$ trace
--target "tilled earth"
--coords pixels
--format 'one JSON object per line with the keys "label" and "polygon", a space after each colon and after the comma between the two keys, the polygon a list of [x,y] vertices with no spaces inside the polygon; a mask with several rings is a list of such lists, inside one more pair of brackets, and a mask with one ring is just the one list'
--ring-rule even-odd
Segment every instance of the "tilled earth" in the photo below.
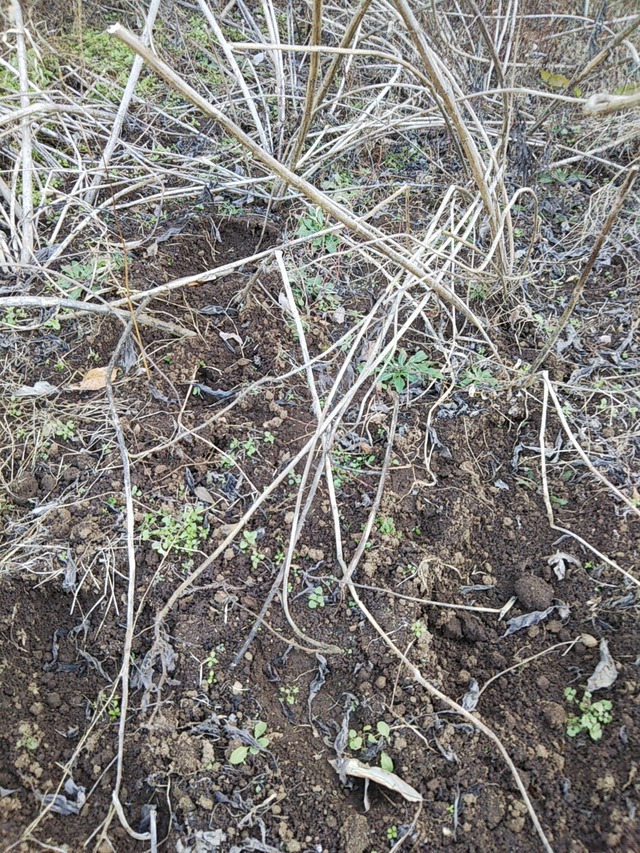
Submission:
{"label": "tilled earth", "polygon": [[[157,614],[181,580],[211,551],[314,431],[314,419],[303,375],[263,384],[258,394],[224,396],[264,377],[281,375],[299,360],[294,330],[282,324],[277,273],[249,265],[228,278],[176,291],[156,316],[199,332],[182,340],[143,326],[141,331],[153,378],[122,368],[114,389],[131,460],[137,528],[137,618],[132,658],[133,680],[121,798],[130,827],[145,831],[149,805],[157,808],[159,849],[185,851],[265,850],[370,853],[389,849],[407,833],[403,850],[530,851],[541,849],[511,775],[492,743],[420,689],[341,589],[328,494],[317,497],[295,555],[289,588],[290,614],[308,638],[341,647],[342,654],[312,655],[287,641],[291,634],[277,595],[247,652],[238,657],[276,577],[288,540],[299,474],[282,483],[240,536],[181,598],[167,617],[167,653],[150,672],[144,668]],[[475,681],[483,690],[475,713],[498,734],[518,768],[549,839],[557,851],[640,850],[636,818],[639,750],[638,613],[634,589],[575,540],[550,527],[542,495],[539,445],[540,411],[523,398],[459,390],[429,419],[436,391],[402,407],[380,517],[355,577],[363,601],[383,629],[437,687],[459,702]],[[125,515],[118,448],[105,424],[109,417],[105,393],[70,390],[32,403],[37,418],[73,419],[74,432],[54,431],[35,454],[3,442],[15,476],[9,484],[3,547],[11,572],[3,576],[0,603],[1,634],[0,833],[4,850],[60,849],[143,850],[114,819],[103,834],[115,775],[119,705],[106,700],[121,663],[126,603]],[[343,431],[333,461],[347,562],[356,547],[377,487],[393,407],[391,392],[379,387],[365,421]],[[571,529],[624,568],[637,566],[640,529],[589,474],[550,463],[548,475],[557,525]],[[141,249],[132,261],[131,286],[137,290],[252,254],[260,233],[249,222],[219,221],[219,244],[206,223],[160,245],[153,256]],[[53,366],[61,355],[78,380],[92,363],[107,364],[123,330],[114,320],[82,321],[84,330],[19,336],[32,355],[19,381],[65,385]],[[583,732],[569,738],[567,686],[581,691],[598,663],[600,640],[605,637],[619,673],[614,686],[595,697],[612,701],[611,719],[597,742]],[[343,724],[348,732],[346,755],[377,766],[384,752],[393,762],[395,773],[423,795],[422,810],[380,785],[369,785],[367,811],[361,779],[344,784],[330,763]],[[317,308],[308,336],[315,353],[339,337],[350,314]],[[70,776],[86,793],[83,807],[68,789],[66,814],[42,813],[44,795],[54,793],[71,756]],[[177,519],[185,524],[185,507],[194,509],[196,554],[161,537]],[[559,605],[540,622],[505,637],[508,619]],[[560,581],[548,559],[559,550],[571,556]],[[234,761],[257,725],[266,742]],[[368,310],[376,288],[355,295],[351,309]],[[515,594],[518,599],[502,621],[499,612]],[[232,297],[250,284],[242,307]],[[550,416],[551,442],[560,428]]]}

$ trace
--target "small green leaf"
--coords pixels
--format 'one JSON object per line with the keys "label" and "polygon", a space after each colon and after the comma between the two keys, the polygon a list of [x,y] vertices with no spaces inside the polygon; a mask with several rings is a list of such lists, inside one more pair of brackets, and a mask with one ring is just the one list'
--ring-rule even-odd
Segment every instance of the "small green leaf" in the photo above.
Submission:
{"label": "small green leaf", "polygon": [[267,727],[267,723],[263,721],[258,721],[254,728],[254,736],[258,741],[266,731]]}
{"label": "small green leaf", "polygon": [[243,763],[246,759],[249,752],[249,748],[245,746],[240,746],[233,750],[229,759],[230,764],[234,765],[238,765]]}
{"label": "small green leaf", "polygon": [[380,765],[382,769],[389,772],[393,772],[394,767],[393,762],[389,755],[383,751],[380,756]]}
{"label": "small green leaf", "polygon": [[540,75],[543,81],[553,88],[565,88],[571,82],[565,75],[559,74],[554,74],[545,70],[541,70]]}
{"label": "small green leaf", "polygon": [[390,735],[390,728],[388,724],[384,721],[380,721],[377,725],[377,730],[380,736],[384,737],[384,738],[388,739]]}
{"label": "small green leaf", "polygon": [[362,737],[357,736],[349,740],[350,749],[357,751],[361,749],[363,741]]}

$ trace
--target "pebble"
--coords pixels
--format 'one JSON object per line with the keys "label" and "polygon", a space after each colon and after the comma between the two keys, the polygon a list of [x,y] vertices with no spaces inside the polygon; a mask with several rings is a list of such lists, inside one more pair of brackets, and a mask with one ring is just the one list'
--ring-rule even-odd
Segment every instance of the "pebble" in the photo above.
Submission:
{"label": "pebble", "polygon": [[60,694],[56,692],[51,692],[46,695],[45,700],[49,707],[55,709],[59,708],[62,704],[62,700]]}
{"label": "pebble", "polygon": [[514,591],[522,608],[527,611],[542,611],[547,609],[551,604],[555,594],[553,587],[548,583],[542,579],[532,575],[523,575],[514,583]]}

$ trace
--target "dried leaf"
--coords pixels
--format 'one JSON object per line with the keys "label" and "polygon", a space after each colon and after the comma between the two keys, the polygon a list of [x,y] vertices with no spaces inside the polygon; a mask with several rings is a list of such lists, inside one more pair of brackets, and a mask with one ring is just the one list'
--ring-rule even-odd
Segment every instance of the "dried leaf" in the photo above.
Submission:
{"label": "dried leaf", "polygon": [[553,88],[565,88],[571,82],[565,75],[559,74],[554,74],[551,72],[545,70],[541,70],[540,75],[543,81]]}
{"label": "dried leaf", "polygon": [[57,393],[60,390],[46,381],[38,381],[32,386],[22,386],[14,392],[14,396],[19,397],[29,397],[34,396],[36,397],[45,396]]}
{"label": "dried leaf", "polygon": [[470,712],[474,711],[479,700],[480,692],[478,682],[472,677],[469,682],[469,689],[462,699],[462,707],[466,710]]}
{"label": "dried leaf", "polygon": [[65,783],[64,788],[69,797],[61,794],[50,794],[42,795],[35,791],[35,795],[50,811],[63,816],[75,815],[79,814],[86,800],[86,789],[82,786],[78,786],[70,777]]}
{"label": "dried leaf", "polygon": [[194,495],[201,501],[206,504],[213,504],[215,500],[209,491],[205,487],[201,486],[197,486],[194,490]]}
{"label": "dried leaf", "polygon": [[395,774],[380,767],[374,767],[364,764],[356,759],[346,758],[339,760],[330,760],[329,762],[339,774],[341,778],[351,776],[374,782],[398,793],[408,801],[415,803],[421,803],[423,799],[421,794]]}
{"label": "dried leaf", "polygon": [[577,558],[570,554],[557,550],[555,553],[547,558],[547,563],[552,567],[554,572],[559,580],[563,580],[566,574],[566,571],[569,565],[573,564],[580,568],[582,564]]}
{"label": "dried leaf", "polygon": [[10,796],[18,791],[20,789],[10,789],[0,786],[0,798],[2,798]]}
{"label": "dried leaf", "polygon": [[608,688],[614,683],[618,676],[618,672],[616,668],[615,663],[609,652],[607,641],[603,637],[600,642],[600,660],[593,673],[587,681],[587,690],[591,693],[599,690]]}
{"label": "dried leaf", "polygon": [[506,637],[518,631],[540,623],[556,610],[556,604],[543,611],[534,611],[508,620],[507,626],[507,630],[503,636]]}
{"label": "dried leaf", "polygon": [[325,683],[327,674],[329,670],[326,658],[318,652],[316,658],[318,662],[318,670],[316,675],[309,687],[309,696],[307,702],[309,720],[314,731],[314,736],[318,735],[314,724],[315,720],[312,713],[312,704],[318,694]]}
{"label": "dried leaf", "polygon": [[294,312],[292,309],[288,299],[284,292],[280,292],[278,296],[278,301],[280,306],[284,312],[294,317]]}
{"label": "dried leaf", "polygon": [[345,321],[346,314],[344,306],[338,306],[335,310],[332,315],[332,321],[338,325],[342,325]]}
{"label": "dried leaf", "polygon": [[235,350],[230,346],[229,341],[235,341],[241,348],[243,344],[242,338],[238,334],[234,333],[219,332],[221,339],[227,344],[230,351],[235,352]]}
{"label": "dried leaf", "polygon": [[[89,391],[101,390],[106,387],[107,373],[107,367],[100,367],[91,369],[87,372],[82,380],[77,387],[78,390]],[[111,376],[112,383],[117,375],[117,369],[113,368]]]}

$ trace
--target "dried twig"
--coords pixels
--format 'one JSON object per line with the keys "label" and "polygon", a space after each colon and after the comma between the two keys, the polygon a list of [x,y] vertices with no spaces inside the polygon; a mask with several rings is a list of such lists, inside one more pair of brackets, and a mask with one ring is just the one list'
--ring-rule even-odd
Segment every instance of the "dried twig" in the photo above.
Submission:
{"label": "dried twig", "polygon": [[581,296],[588,278],[609,233],[620,212],[637,176],[639,167],[635,165],[630,168],[620,189],[617,197],[594,244],[580,276],[574,287],[572,294],[562,315],[550,337],[536,358],[526,375],[519,384],[523,387],[527,386],[535,379],[535,375],[553,347],[572,314]]}

